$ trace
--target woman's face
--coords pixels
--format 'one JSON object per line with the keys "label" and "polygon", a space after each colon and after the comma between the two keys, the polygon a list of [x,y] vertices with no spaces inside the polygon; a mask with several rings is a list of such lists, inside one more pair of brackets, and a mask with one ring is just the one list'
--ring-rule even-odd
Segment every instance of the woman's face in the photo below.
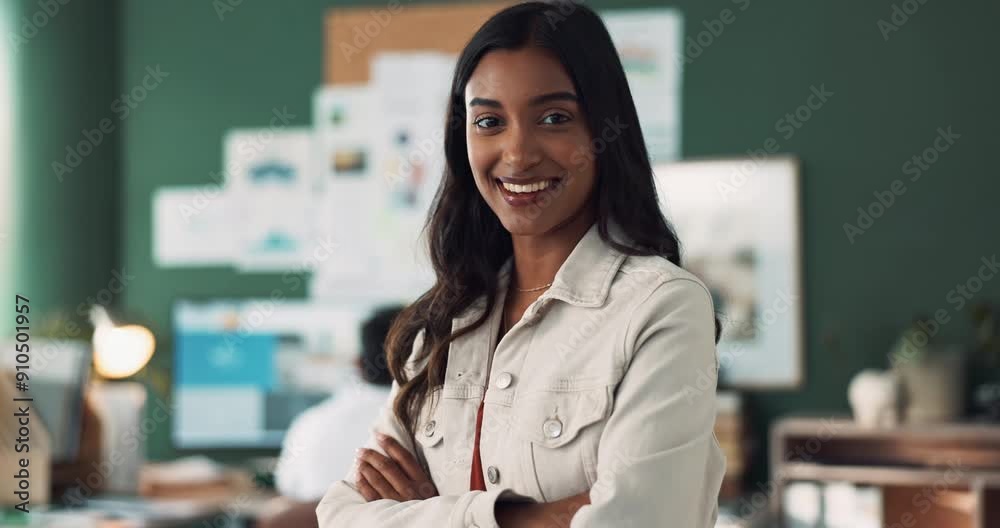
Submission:
{"label": "woman's face", "polygon": [[483,56],[466,85],[465,91],[467,144],[469,161],[479,192],[511,235],[539,235],[551,232],[572,220],[592,206],[591,196],[595,185],[595,166],[590,148],[591,136],[571,80],[555,57],[544,50],[529,47],[519,50],[494,50]]}

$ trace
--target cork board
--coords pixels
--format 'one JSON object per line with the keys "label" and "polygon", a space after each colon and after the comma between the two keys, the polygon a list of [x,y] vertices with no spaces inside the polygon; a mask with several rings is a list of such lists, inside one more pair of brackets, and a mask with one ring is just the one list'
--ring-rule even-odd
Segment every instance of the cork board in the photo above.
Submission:
{"label": "cork board", "polygon": [[492,15],[502,8],[517,3],[508,1],[468,4],[440,4],[421,6],[410,6],[394,1],[383,7],[335,8],[328,11],[324,21],[324,84],[363,83],[369,81],[369,59],[376,53],[382,51],[429,50],[459,53],[478,28]]}

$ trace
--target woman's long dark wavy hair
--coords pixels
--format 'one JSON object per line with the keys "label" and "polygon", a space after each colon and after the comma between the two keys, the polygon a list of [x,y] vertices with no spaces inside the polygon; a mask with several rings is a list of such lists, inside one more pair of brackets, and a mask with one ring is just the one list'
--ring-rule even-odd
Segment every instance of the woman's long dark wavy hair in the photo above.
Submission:
{"label": "woman's long dark wavy hair", "polygon": [[[465,130],[466,113],[464,95],[467,82],[484,54],[497,49],[514,50],[532,46],[554,53],[571,78],[592,136],[616,121],[624,125],[618,136],[593,149],[596,171],[595,198],[600,238],[627,255],[659,255],[680,266],[679,242],[658,204],[652,168],[627,80],[616,49],[600,17],[588,7],[566,0],[559,2],[527,2],[504,9],[490,18],[474,35],[457,60],[447,110],[444,144],[447,165],[424,227],[437,283],[398,315],[386,339],[389,368],[400,389],[393,404],[394,414],[413,436],[425,400],[443,384],[450,343],[483,325],[497,301],[498,272],[512,252],[511,236],[479,193],[468,158]],[[485,311],[471,324],[452,333],[452,320],[485,296]],[[626,246],[609,237],[609,224],[613,219],[632,243]],[[420,350],[413,350],[415,339],[421,331],[425,331]],[[424,366],[413,374],[406,367],[408,360]]]}

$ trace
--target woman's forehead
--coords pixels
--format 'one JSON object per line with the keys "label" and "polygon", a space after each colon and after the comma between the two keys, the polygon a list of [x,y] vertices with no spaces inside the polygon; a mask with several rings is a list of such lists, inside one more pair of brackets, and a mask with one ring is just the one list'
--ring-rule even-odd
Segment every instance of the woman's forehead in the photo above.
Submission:
{"label": "woman's forehead", "polygon": [[525,104],[535,97],[552,92],[575,92],[572,81],[557,58],[552,53],[536,48],[525,48],[518,50],[494,50],[483,56],[470,78],[465,90],[466,105],[474,98],[484,98],[499,101],[504,104]]}

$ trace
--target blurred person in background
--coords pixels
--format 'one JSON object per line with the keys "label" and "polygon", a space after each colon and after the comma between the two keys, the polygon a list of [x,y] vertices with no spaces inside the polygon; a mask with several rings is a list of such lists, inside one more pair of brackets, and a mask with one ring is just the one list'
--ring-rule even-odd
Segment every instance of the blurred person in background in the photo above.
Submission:
{"label": "blurred person in background", "polygon": [[275,484],[282,497],[291,501],[293,505],[262,523],[264,527],[289,527],[304,528],[316,525],[315,507],[331,482],[347,474],[354,462],[357,448],[369,438],[373,421],[388,401],[392,379],[385,354],[384,343],[393,319],[401,313],[402,306],[379,308],[361,327],[362,352],[357,361],[356,375],[337,389],[330,398],[304,412],[293,421],[285,437],[275,471]]}

